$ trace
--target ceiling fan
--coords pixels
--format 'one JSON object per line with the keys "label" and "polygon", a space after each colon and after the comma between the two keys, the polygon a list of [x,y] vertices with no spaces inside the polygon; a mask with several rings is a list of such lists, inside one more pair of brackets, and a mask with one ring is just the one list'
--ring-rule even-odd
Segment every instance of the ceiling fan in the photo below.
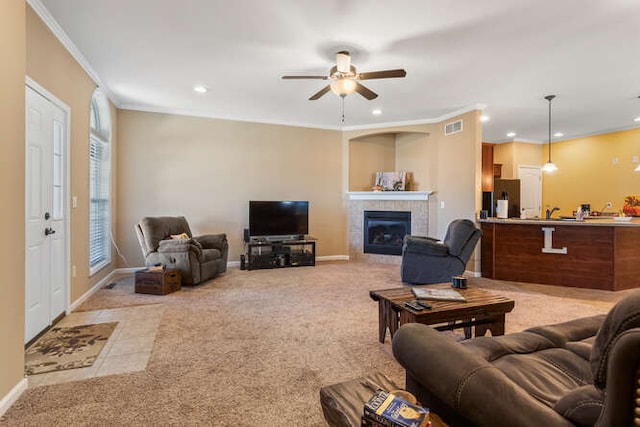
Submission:
{"label": "ceiling fan", "polygon": [[358,73],[352,64],[349,51],[340,51],[336,53],[336,64],[330,70],[328,76],[310,75],[287,75],[282,77],[282,79],[310,79],[331,80],[330,84],[325,87],[311,96],[308,100],[316,100],[330,91],[343,98],[351,93],[356,92],[369,100],[375,99],[378,95],[358,82],[361,80],[367,80],[389,78],[402,78],[406,76],[406,71],[403,69],[397,69],[378,71]]}

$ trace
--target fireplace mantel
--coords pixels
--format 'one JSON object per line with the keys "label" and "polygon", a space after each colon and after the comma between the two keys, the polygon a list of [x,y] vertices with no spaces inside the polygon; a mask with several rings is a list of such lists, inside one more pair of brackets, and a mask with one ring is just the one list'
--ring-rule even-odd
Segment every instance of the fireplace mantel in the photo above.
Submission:
{"label": "fireplace mantel", "polygon": [[428,200],[429,196],[436,191],[366,191],[362,192],[349,192],[345,193],[347,200],[403,200],[407,201],[420,200]]}

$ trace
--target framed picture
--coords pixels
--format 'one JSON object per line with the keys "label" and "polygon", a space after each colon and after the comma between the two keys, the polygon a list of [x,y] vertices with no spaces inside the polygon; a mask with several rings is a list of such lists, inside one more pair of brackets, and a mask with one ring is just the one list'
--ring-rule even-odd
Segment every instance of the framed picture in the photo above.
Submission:
{"label": "framed picture", "polygon": [[380,191],[405,191],[407,182],[407,172],[377,172],[376,174],[375,185],[374,189],[378,189]]}

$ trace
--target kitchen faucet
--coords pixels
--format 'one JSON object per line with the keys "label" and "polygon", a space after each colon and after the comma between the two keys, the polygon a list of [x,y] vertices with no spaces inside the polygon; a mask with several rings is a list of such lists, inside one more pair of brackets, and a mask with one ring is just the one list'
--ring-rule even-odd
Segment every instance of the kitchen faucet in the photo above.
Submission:
{"label": "kitchen faucet", "polygon": [[557,207],[553,207],[551,210],[549,207],[547,207],[546,212],[546,219],[550,219],[553,213],[556,211],[561,210]]}

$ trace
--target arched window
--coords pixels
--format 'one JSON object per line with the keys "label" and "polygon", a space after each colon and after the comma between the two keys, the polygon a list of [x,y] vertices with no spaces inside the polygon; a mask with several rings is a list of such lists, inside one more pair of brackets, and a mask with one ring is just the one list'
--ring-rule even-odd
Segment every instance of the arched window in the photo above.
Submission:
{"label": "arched window", "polygon": [[110,239],[111,222],[110,224],[111,198],[110,184],[111,178],[111,151],[110,147],[111,133],[111,123],[109,101],[99,88],[94,91],[91,103],[90,122],[89,171],[90,191],[89,252],[90,274],[93,274],[111,262]]}

